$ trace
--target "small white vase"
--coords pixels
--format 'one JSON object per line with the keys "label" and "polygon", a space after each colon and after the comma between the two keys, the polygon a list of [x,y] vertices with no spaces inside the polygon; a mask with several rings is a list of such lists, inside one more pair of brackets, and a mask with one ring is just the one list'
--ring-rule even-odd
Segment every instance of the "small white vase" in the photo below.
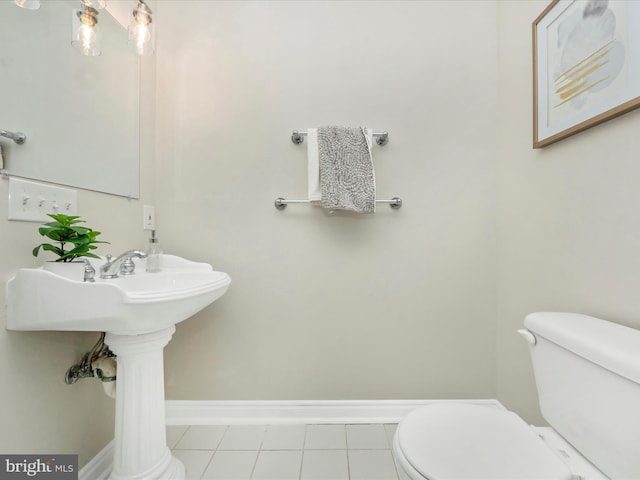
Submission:
{"label": "small white vase", "polygon": [[43,269],[62,277],[72,280],[82,282],[84,281],[84,273],[85,261],[60,262],[52,261],[48,261],[43,264]]}

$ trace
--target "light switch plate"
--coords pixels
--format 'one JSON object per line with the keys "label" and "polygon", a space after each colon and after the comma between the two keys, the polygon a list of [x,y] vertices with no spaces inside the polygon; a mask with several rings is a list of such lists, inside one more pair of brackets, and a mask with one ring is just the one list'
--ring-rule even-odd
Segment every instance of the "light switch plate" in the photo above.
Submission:
{"label": "light switch plate", "polygon": [[35,182],[9,176],[8,220],[40,222],[53,221],[46,214],[55,213],[73,215],[77,215],[77,191],[53,185]]}
{"label": "light switch plate", "polygon": [[155,230],[156,217],[155,206],[145,205],[143,207],[143,230]]}

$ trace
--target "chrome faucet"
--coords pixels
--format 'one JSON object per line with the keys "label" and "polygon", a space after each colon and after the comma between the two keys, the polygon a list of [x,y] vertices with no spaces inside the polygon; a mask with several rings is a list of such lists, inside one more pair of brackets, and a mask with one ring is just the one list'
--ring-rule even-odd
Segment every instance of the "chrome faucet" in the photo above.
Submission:
{"label": "chrome faucet", "polygon": [[100,267],[100,278],[107,279],[118,278],[119,274],[126,275],[130,275],[134,274],[135,265],[132,258],[146,258],[147,254],[143,252],[135,250],[131,250],[119,255],[113,262],[111,254],[106,256],[106,263]]}

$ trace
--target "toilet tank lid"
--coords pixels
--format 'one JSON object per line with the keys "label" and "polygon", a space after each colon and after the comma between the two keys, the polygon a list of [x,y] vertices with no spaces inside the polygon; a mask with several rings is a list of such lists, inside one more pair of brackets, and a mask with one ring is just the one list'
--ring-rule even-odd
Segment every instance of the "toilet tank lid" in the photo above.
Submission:
{"label": "toilet tank lid", "polygon": [[527,315],[524,321],[525,327],[535,335],[542,337],[602,367],[630,380],[640,384],[640,330],[581,314],[562,312],[538,312]]}

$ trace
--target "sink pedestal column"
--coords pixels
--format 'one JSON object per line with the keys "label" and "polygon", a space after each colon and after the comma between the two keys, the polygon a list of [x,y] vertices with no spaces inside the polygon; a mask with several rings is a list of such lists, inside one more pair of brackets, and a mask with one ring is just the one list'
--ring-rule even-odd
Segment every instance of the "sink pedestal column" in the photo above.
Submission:
{"label": "sink pedestal column", "polygon": [[105,342],[117,356],[116,400],[114,450],[114,460],[110,480],[179,480],[185,478],[185,469],[182,463],[172,456],[166,442],[163,354],[163,349],[168,343],[175,331],[175,326],[158,331],[137,335],[119,335],[110,333],[106,334]]}

